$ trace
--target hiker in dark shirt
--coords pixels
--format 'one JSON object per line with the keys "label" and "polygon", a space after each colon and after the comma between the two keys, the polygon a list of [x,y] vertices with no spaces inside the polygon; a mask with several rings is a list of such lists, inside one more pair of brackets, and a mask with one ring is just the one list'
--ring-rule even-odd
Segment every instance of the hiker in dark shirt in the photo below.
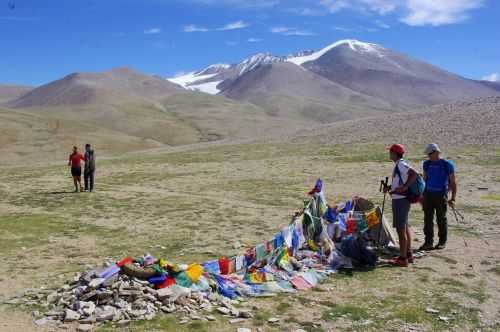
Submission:
{"label": "hiker in dark shirt", "polygon": [[[445,249],[447,240],[447,205],[454,209],[457,190],[457,186],[455,176],[455,168],[452,162],[440,157],[441,150],[437,144],[431,143],[425,148],[425,154],[429,157],[423,164],[424,178],[426,185],[423,204],[424,216],[424,227],[425,241],[419,250]],[[436,214],[439,241],[435,248],[433,243],[434,237],[434,226],[433,224],[434,214]],[[450,190],[452,198],[448,199]]]}
{"label": "hiker in dark shirt", "polygon": [[94,184],[95,164],[95,153],[90,144],[86,144],[85,147],[85,157],[84,155],[85,161],[84,175],[85,191],[87,191],[92,192],[94,188]]}

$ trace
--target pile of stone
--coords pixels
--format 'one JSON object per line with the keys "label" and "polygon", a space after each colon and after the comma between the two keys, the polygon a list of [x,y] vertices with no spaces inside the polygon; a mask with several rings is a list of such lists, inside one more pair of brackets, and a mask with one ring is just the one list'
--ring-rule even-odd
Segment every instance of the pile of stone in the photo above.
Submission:
{"label": "pile of stone", "polygon": [[216,321],[215,313],[227,317],[231,323],[238,323],[253,316],[250,310],[237,308],[236,306],[245,307],[246,303],[242,300],[232,300],[224,297],[214,292],[194,292],[190,289],[175,285],[161,289],[155,289],[146,281],[119,274],[107,279],[97,277],[95,270],[83,274],[77,273],[73,280],[57,290],[38,289],[29,289],[21,296],[8,302],[12,304],[40,305],[47,310],[43,313],[34,310],[35,324],[39,326],[50,324],[75,324],[78,331],[91,331],[95,326],[108,322],[118,325],[125,325],[134,320],[150,320],[160,313],[177,313],[181,319],[180,323],[185,324],[193,320]]}

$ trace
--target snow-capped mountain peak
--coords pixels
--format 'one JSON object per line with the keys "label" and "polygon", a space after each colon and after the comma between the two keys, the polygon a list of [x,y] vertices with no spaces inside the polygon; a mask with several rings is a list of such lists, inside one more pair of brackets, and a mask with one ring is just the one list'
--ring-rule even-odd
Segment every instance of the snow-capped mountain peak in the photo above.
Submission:
{"label": "snow-capped mountain peak", "polygon": [[318,59],[331,50],[340,46],[348,46],[353,52],[374,54],[379,57],[384,57],[384,48],[376,44],[367,43],[351,39],[340,40],[318,51],[312,50],[307,50],[299,52],[286,56],[275,56],[269,53],[257,53],[237,64],[232,64],[219,63],[210,65],[201,70],[193,72],[178,77],[167,79],[170,81],[180,85],[186,89],[195,90],[212,94],[216,94],[220,92],[217,86],[223,82],[229,82],[255,69],[259,66],[288,61],[300,66],[307,62],[314,61]]}
{"label": "snow-capped mountain peak", "polygon": [[196,72],[197,75],[203,75],[212,74],[221,73],[228,70],[233,66],[229,64],[220,63],[218,64],[212,64],[205,68],[200,71]]}
{"label": "snow-capped mountain peak", "polygon": [[283,57],[274,56],[268,53],[258,53],[246,59],[240,63],[237,67],[238,71],[238,75],[242,75],[247,72],[252,70],[261,65],[270,64],[284,61]]}
{"label": "snow-capped mountain peak", "polygon": [[379,45],[375,44],[362,42],[357,40],[348,39],[344,40],[340,40],[316,52],[306,55],[294,57],[287,59],[287,61],[299,65],[301,65],[307,62],[314,61],[318,59],[325,54],[331,50],[342,45],[347,45],[354,51],[362,53],[371,53],[376,55],[380,57],[384,57],[382,51],[384,48]]}

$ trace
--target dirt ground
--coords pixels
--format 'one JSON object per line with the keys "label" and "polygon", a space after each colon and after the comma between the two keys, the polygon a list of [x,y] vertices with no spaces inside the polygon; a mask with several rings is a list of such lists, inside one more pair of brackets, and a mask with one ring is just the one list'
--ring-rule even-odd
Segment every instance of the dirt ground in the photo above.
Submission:
{"label": "dirt ground", "polygon": [[[140,255],[146,252],[178,262],[188,263],[236,253],[235,244],[253,245],[270,238],[280,226],[287,224],[318,177],[323,179],[327,198],[331,204],[358,194],[380,205],[382,197],[378,190],[378,182],[393,170],[382,144],[358,144],[354,146],[276,143],[246,143],[235,145],[205,146],[198,149],[178,149],[174,152],[136,153],[127,156],[98,161],[95,193],[72,193],[72,183],[65,163],[0,167],[0,303],[30,288],[59,286],[76,272],[99,264],[109,257],[116,259],[129,255]],[[460,147],[447,154],[456,162],[459,185],[458,208],[466,218],[459,224],[449,212],[450,237],[448,247],[441,251],[433,251],[408,268],[381,267],[374,270],[338,274],[331,277],[314,290],[266,299],[251,299],[244,304],[253,310],[255,317],[239,325],[231,325],[221,316],[213,323],[200,321],[178,326],[178,316],[160,315],[152,321],[134,323],[126,327],[100,326],[97,331],[235,331],[239,327],[272,331],[380,331],[500,331],[500,250],[497,245],[500,231],[500,149],[483,147]],[[0,331],[38,331],[33,324],[33,312],[44,308],[0,304]],[[414,204],[411,214],[415,249],[423,243],[422,211]],[[421,156],[413,152],[408,158],[416,167],[420,167]],[[279,326],[267,324],[268,317],[281,317]],[[426,307],[440,310],[439,314],[426,313]],[[56,329],[73,330],[74,326],[61,325]],[[409,151],[422,151],[422,146],[415,146]],[[390,207],[384,215],[391,218]]]}

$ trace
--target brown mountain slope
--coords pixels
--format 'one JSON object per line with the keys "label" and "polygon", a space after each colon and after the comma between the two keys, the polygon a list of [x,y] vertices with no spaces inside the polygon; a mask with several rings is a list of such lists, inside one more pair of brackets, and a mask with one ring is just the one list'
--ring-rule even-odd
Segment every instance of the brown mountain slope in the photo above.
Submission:
{"label": "brown mountain slope", "polygon": [[385,100],[394,105],[411,109],[415,107],[445,103],[466,98],[500,95],[499,91],[484,84],[455,75],[437,67],[402,54],[382,47],[380,45],[364,43],[358,41],[349,40],[339,43],[315,60],[303,63],[304,67],[321,76],[358,92]]}
{"label": "brown mountain slope", "polygon": [[26,86],[8,85],[4,85],[0,84],[0,104],[17,98],[24,94],[33,89],[33,87]]}
{"label": "brown mountain slope", "polygon": [[247,101],[260,106],[274,116],[285,118],[299,119],[309,122],[330,122],[372,115],[378,112],[385,112],[390,110],[390,105],[383,101],[351,90],[294,64],[281,62],[267,65],[262,65],[238,78],[226,87],[221,94],[231,99]]}
{"label": "brown mountain slope", "polygon": [[117,68],[106,72],[98,73],[73,73],[63,78],[41,86],[8,103],[8,107],[18,108],[70,105],[84,105],[104,103],[108,104],[113,103],[119,103],[125,100],[135,99],[139,99],[151,101],[157,101],[170,95],[183,91],[183,89],[176,85],[160,78],[146,75],[127,68]]}
{"label": "brown mountain slope", "polygon": [[432,142],[436,142],[451,148],[459,146],[482,145],[500,146],[500,97],[486,97],[433,106],[424,110],[356,120],[322,126],[306,131],[294,136],[292,141],[299,142],[318,142],[334,144],[359,143],[365,143],[378,142],[388,144],[399,142],[406,144],[419,144],[423,145]]}
{"label": "brown mountain slope", "polygon": [[73,145],[83,148],[83,144],[89,142],[96,145],[100,151],[100,155],[110,155],[119,154],[129,151],[160,147],[164,145],[153,140],[127,135],[119,131],[115,131],[85,124],[80,121],[73,121],[65,119],[55,119],[43,117],[33,114],[0,108],[0,161],[0,165],[16,164],[21,163],[26,165],[25,161],[29,160],[31,164],[55,162],[65,160]]}

